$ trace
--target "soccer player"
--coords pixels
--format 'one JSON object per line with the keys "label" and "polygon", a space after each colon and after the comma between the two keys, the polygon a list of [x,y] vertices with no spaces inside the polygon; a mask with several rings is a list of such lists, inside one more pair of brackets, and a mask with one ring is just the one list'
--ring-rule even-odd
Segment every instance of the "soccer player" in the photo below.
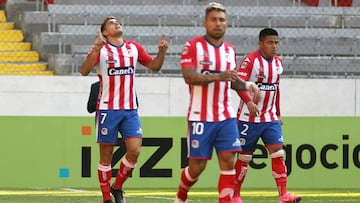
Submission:
{"label": "soccer player", "polygon": [[283,148],[284,142],[281,127],[282,123],[280,111],[280,90],[279,88],[280,76],[283,71],[282,60],[276,54],[278,49],[279,41],[278,34],[276,30],[270,28],[266,28],[260,31],[258,44],[259,49],[247,55],[242,61],[239,68],[239,75],[243,80],[255,82],[258,86],[261,92],[261,98],[258,102],[253,100],[252,95],[245,91],[238,92],[241,98],[238,112],[239,122],[238,126],[240,134],[240,140],[242,149],[238,155],[238,159],[235,165],[237,182],[235,196],[240,196],[240,189],[246,175],[248,164],[252,159],[252,155],[259,138],[261,138],[268,150],[272,161],[272,171],[277,187],[279,194],[278,203],[292,203],[300,202],[301,197],[288,193],[287,188],[287,170],[284,161],[284,152]]}
{"label": "soccer player", "polygon": [[[188,134],[187,136],[189,165],[182,170],[179,186],[174,203],[182,203],[187,201],[189,189],[194,185],[205,168],[208,160],[212,157],[213,148],[215,147],[221,172],[218,181],[219,203],[230,203],[234,194],[235,180],[235,171],[234,167],[235,153],[241,149],[238,134],[236,114],[231,105],[231,88],[238,90],[246,90],[250,89],[254,94],[260,95],[260,91],[254,83],[241,80],[237,75],[235,51],[234,47],[223,39],[227,26],[226,10],[222,4],[212,2],[206,7],[203,25],[206,30],[206,34],[187,41],[182,52],[181,63],[183,78],[189,87],[190,99],[190,103],[188,111]],[[242,202],[239,196],[236,202]]]}
{"label": "soccer player", "polygon": [[[149,55],[139,43],[122,39],[123,32],[121,24],[114,17],[110,16],[105,18],[101,26],[101,32],[105,38],[105,40],[100,33],[87,57],[82,65],[80,71],[81,75],[86,76],[95,66],[100,82],[100,90],[96,114],[97,142],[100,148],[100,160],[98,166],[98,176],[104,203],[112,203],[112,198],[110,192],[113,194],[116,203],[121,203],[125,202],[122,188],[124,183],[133,170],[137,162],[142,142],[142,130],[137,108],[137,99],[135,89],[135,72],[137,61],[153,71],[159,71],[163,63],[168,44],[164,35],[161,36],[158,44],[159,50],[157,55],[154,59]],[[114,145],[118,143],[118,133],[120,133],[125,144],[127,151],[121,162],[115,181],[111,187],[110,185],[112,174],[112,169],[111,162]]]}

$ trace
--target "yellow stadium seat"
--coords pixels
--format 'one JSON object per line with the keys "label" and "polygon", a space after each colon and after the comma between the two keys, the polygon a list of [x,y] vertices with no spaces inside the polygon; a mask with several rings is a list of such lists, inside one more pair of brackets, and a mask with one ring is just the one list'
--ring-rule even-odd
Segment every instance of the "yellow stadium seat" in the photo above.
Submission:
{"label": "yellow stadium seat", "polygon": [[4,71],[0,70],[0,75],[11,75],[32,76],[53,76],[54,74],[54,72],[52,71]]}
{"label": "yellow stadium seat", "polygon": [[44,71],[48,68],[47,67],[46,63],[31,63],[25,62],[27,63],[0,63],[0,71]]}
{"label": "yellow stadium seat", "polygon": [[29,51],[31,48],[31,43],[29,42],[0,42],[0,52],[3,51]]}
{"label": "yellow stadium seat", "polygon": [[0,10],[0,22],[6,22],[7,21],[6,17],[5,12],[4,10]]}
{"label": "yellow stadium seat", "polygon": [[0,52],[0,62],[34,62],[39,61],[39,53],[35,51],[7,51],[5,52]]}
{"label": "yellow stadium seat", "polygon": [[24,36],[22,31],[20,30],[0,30],[0,42],[20,42],[24,40]]}
{"label": "yellow stadium seat", "polygon": [[9,30],[14,29],[14,23],[12,22],[0,22],[0,30]]}
{"label": "yellow stadium seat", "polygon": [[24,36],[22,30],[18,30],[14,29],[14,22],[8,22],[4,10],[0,10],[0,75],[10,75],[45,76],[50,76],[54,75],[54,71],[47,71],[47,63],[43,62],[39,62],[39,52],[31,50],[31,42],[23,42]]}

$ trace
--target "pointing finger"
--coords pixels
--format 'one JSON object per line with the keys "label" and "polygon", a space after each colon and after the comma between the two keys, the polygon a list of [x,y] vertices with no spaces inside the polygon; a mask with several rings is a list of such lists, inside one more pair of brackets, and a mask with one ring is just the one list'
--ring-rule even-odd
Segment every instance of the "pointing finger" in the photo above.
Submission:
{"label": "pointing finger", "polygon": [[160,42],[161,41],[165,40],[165,34],[163,33],[160,38]]}

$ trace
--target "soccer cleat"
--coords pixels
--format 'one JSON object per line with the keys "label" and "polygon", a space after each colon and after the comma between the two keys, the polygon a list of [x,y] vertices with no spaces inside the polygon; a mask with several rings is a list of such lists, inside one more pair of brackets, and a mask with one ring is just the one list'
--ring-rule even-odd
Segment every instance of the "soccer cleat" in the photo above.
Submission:
{"label": "soccer cleat", "polygon": [[183,201],[180,199],[176,197],[174,201],[174,203],[187,203],[187,201]]}
{"label": "soccer cleat", "polygon": [[113,203],[113,201],[111,200],[107,200],[103,203]]}
{"label": "soccer cleat", "polygon": [[111,192],[115,199],[115,203],[126,203],[125,198],[125,193],[120,189],[114,189],[112,186],[111,188]]}
{"label": "soccer cleat", "polygon": [[242,199],[239,197],[234,197],[231,201],[231,203],[243,203]]}
{"label": "soccer cleat", "polygon": [[300,202],[302,198],[301,196],[293,195],[289,193],[286,193],[284,194],[280,197],[278,202],[281,203],[298,203]]}

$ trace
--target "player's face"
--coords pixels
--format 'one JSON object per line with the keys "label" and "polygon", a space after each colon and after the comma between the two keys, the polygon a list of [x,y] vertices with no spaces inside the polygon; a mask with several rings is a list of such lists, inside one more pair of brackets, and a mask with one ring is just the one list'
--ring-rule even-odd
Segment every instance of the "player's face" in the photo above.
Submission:
{"label": "player's face", "polygon": [[105,27],[105,32],[107,33],[103,33],[107,36],[118,37],[122,36],[122,32],[123,33],[121,24],[115,19],[111,19],[107,21]]}
{"label": "player's face", "polygon": [[207,34],[207,36],[216,40],[222,39],[225,33],[227,27],[227,23],[226,14],[222,11],[212,10],[214,11],[210,11],[204,21],[203,26],[205,27]]}
{"label": "player's face", "polygon": [[278,36],[272,35],[267,35],[269,36],[265,36],[262,40],[259,41],[259,46],[260,50],[264,57],[269,58],[271,58],[275,56],[278,49],[279,43],[279,41]]}

